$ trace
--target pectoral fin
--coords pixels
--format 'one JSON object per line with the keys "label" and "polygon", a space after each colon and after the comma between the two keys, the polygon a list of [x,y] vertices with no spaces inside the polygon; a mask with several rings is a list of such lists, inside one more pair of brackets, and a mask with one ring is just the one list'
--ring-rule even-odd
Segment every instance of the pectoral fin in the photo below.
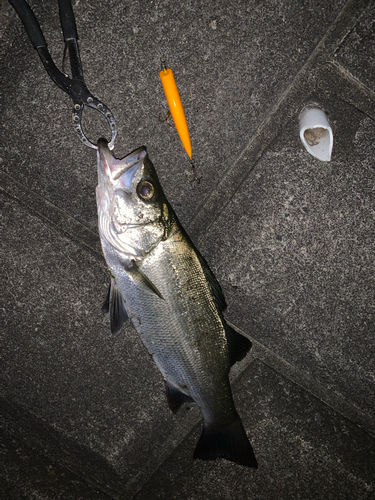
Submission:
{"label": "pectoral fin", "polygon": [[208,282],[212,292],[215,298],[216,303],[220,311],[224,311],[227,306],[224,295],[222,291],[221,287],[216,278],[210,269],[207,263],[201,254],[196,250],[197,255],[201,264],[203,271]]}
{"label": "pectoral fin", "polygon": [[111,333],[114,334],[118,333],[123,325],[128,319],[128,315],[125,308],[125,302],[118,288],[114,277],[111,275],[111,283],[109,289],[107,298],[103,305],[102,310],[105,312],[109,312],[110,318],[110,325]]}
{"label": "pectoral fin", "polygon": [[104,301],[101,309],[103,313],[109,313],[109,301],[110,297],[111,285],[109,285],[107,295],[105,301]]}
{"label": "pectoral fin", "polygon": [[129,264],[125,265],[125,269],[129,276],[136,280],[141,285],[154,293],[159,297],[164,300],[164,297],[158,289],[146,275],[142,271],[137,264],[133,259]]}

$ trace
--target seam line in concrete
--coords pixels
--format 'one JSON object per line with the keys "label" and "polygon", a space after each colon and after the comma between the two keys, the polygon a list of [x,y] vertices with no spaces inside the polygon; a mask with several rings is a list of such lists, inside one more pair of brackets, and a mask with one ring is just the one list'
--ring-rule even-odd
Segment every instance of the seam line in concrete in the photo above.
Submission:
{"label": "seam line in concrete", "polygon": [[58,429],[52,426],[41,417],[36,416],[19,404],[12,401],[8,394],[0,394],[0,423],[4,428],[5,434],[10,435],[33,451],[38,455],[47,457],[52,461],[84,480],[92,487],[97,488],[109,495],[115,495],[114,498],[123,493],[125,486],[120,477],[106,460],[97,453],[67,436],[63,436]]}
{"label": "seam line in concrete", "polygon": [[[318,64],[327,63],[329,58],[337,46],[353,28],[367,7],[371,0],[349,0],[345,5],[333,23],[328,29],[303,66],[296,74],[293,80],[259,126],[248,143],[225,173],[221,181],[211,194],[198,209],[196,214],[188,226],[189,234],[197,242],[209,229],[218,216],[225,208],[245,179],[250,175],[258,161],[266,149],[277,136],[285,125],[298,111],[303,98],[314,90],[319,82],[315,79],[314,67],[316,72]],[[246,171],[241,170],[242,165],[241,160],[246,155],[250,166]],[[233,189],[227,189],[232,183]]]}
{"label": "seam line in concrete", "polygon": [[357,86],[361,92],[365,93],[369,98],[374,99],[375,97],[375,93],[356,77],[346,68],[337,61],[336,60],[332,60],[331,59],[330,64],[336,68],[338,75],[347,80],[351,82]]}
{"label": "seam line in concrete", "polygon": [[370,416],[347,402],[333,391],[326,388],[321,384],[304,373],[299,369],[282,358],[265,346],[247,334],[235,325],[229,322],[226,322],[240,333],[251,340],[253,344],[252,351],[254,357],[267,365],[320,400],[327,406],[344,417],[356,424],[369,434],[375,437],[375,420]]}

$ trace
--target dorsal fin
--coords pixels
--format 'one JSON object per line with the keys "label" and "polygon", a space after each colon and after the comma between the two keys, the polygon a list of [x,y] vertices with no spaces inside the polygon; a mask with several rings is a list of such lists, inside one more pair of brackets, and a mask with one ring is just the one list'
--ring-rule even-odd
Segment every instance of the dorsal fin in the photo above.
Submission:
{"label": "dorsal fin", "polygon": [[206,278],[208,282],[212,292],[215,298],[216,303],[220,311],[224,311],[227,306],[223,292],[219,283],[214,275],[210,269],[207,263],[201,254],[195,249],[197,255],[200,262]]}
{"label": "dorsal fin", "polygon": [[226,309],[227,305],[223,292],[219,283],[213,273],[210,269],[206,261],[197,249],[189,236],[181,225],[175,212],[172,207],[168,203],[168,209],[170,216],[170,220],[173,219],[178,229],[191,247],[194,251],[198,258],[205,276],[210,287],[212,293],[215,299],[216,304],[219,310],[222,312]]}
{"label": "dorsal fin", "polygon": [[251,341],[246,337],[242,335],[235,330],[231,327],[224,321],[224,326],[227,340],[231,366],[237,362],[242,360],[247,354],[250,350],[252,345]]}

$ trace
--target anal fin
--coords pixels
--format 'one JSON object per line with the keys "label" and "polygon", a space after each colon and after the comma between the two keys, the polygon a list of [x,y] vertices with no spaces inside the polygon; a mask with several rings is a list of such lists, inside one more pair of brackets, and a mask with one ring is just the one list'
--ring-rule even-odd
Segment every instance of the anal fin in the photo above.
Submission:
{"label": "anal fin", "polygon": [[185,394],[173,385],[166,381],[165,383],[166,389],[166,393],[169,407],[173,413],[176,413],[183,403],[188,402],[193,402],[194,400],[189,396]]}

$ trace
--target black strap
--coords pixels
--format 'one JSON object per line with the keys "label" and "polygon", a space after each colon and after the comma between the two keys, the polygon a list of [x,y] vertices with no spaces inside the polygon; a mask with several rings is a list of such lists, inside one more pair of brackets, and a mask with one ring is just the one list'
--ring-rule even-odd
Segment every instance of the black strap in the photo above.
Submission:
{"label": "black strap", "polygon": [[36,50],[39,47],[47,46],[47,44],[41,29],[37,20],[33,12],[28,4],[23,0],[9,0],[9,2],[15,10],[20,18],[30,39],[33,46]]}
{"label": "black strap", "polygon": [[70,0],[58,0],[59,8],[60,20],[62,28],[65,42],[72,39],[78,39],[78,35],[76,27],[75,19],[72,7]]}

